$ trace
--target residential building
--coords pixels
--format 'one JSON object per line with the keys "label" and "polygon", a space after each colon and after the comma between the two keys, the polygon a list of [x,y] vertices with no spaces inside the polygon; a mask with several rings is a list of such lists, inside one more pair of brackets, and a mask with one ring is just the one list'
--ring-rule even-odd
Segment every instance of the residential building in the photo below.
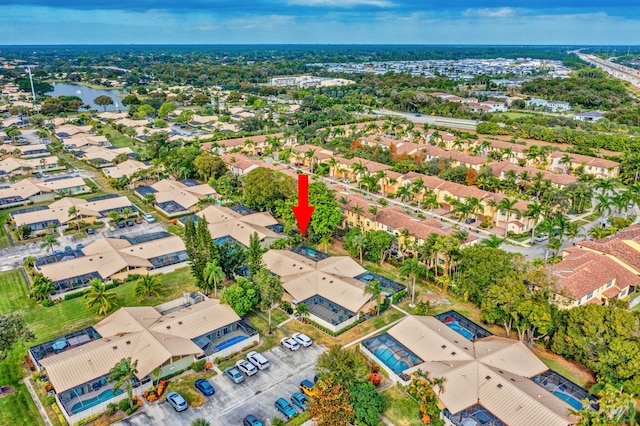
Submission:
{"label": "residential building", "polygon": [[76,177],[64,177],[62,178],[54,178],[45,180],[41,180],[33,178],[23,179],[13,183],[0,186],[0,209],[13,207],[33,203],[38,203],[48,201],[53,201],[57,195],[65,194],[74,195],[89,192],[90,190],[82,178]]}
{"label": "residential building", "polygon": [[294,252],[286,250],[270,250],[262,256],[268,270],[280,277],[282,285],[294,307],[298,304],[303,303],[309,307],[310,313],[309,319],[333,331],[337,331],[355,322],[358,318],[360,313],[371,300],[371,295],[364,291],[366,283],[355,278],[368,272],[349,256],[335,256],[316,261]]}
{"label": "residential building", "polygon": [[128,147],[119,148],[96,146],[92,145],[86,147],[81,151],[76,152],[76,156],[84,160],[95,164],[99,167],[105,167],[113,165],[113,161],[120,155],[124,154],[128,157],[134,158],[137,155]]}
{"label": "residential building", "polygon": [[231,239],[247,247],[249,246],[250,238],[252,234],[257,233],[261,242],[264,247],[269,247],[274,241],[286,237],[279,231],[281,226],[269,213],[263,212],[256,212],[243,206],[238,206],[231,208],[216,205],[212,205],[197,213],[196,220],[203,217],[207,220],[209,231],[213,240],[220,243]]}
{"label": "residential building", "polygon": [[55,286],[55,298],[62,298],[65,293],[72,292],[85,287],[91,279],[97,278],[103,281],[109,281],[115,279],[125,279],[132,274],[147,274],[169,265],[186,264],[188,257],[183,241],[180,237],[164,233],[160,233],[138,236],[130,236],[126,238],[102,238],[74,252],[73,256],[65,256],[60,262],[55,258],[44,258],[36,260],[36,268],[45,276],[51,279]]}
{"label": "residential building", "polygon": [[604,118],[604,114],[602,111],[596,110],[595,111],[591,111],[580,113],[578,113],[574,114],[574,119],[579,121],[588,122],[596,122]]}
{"label": "residential building", "polygon": [[508,176],[508,172],[512,172],[516,174],[516,182],[522,182],[522,177],[525,173],[528,177],[523,183],[528,186],[530,183],[536,176],[541,175],[543,179],[548,180],[552,183],[555,188],[561,189],[570,184],[577,182],[578,180],[575,176],[567,174],[561,174],[535,168],[530,166],[522,167],[504,160],[502,161],[494,162],[489,164],[493,174],[501,180],[505,180]]}
{"label": "residential building", "polygon": [[583,240],[578,242],[577,246],[598,254],[604,255],[608,257],[631,272],[640,276],[640,225],[634,225],[620,230],[613,236],[597,240]]}
{"label": "residential building", "polygon": [[572,410],[582,408],[584,399],[590,400],[590,404],[596,400],[587,391],[551,370],[541,361],[520,341],[494,336],[486,330],[454,311],[449,311],[435,317],[411,316],[405,318],[386,332],[363,341],[360,346],[362,353],[384,368],[392,380],[407,385],[411,379],[410,375],[419,370],[427,374],[431,380],[442,379],[445,386],[433,386],[442,409],[441,418],[447,426],[464,426],[481,424],[531,426],[568,426],[577,424],[579,418],[572,414]]}
{"label": "residential building", "polygon": [[176,181],[165,179],[148,186],[139,186],[134,191],[138,197],[144,200],[148,194],[153,194],[155,201],[154,205],[161,213],[167,217],[173,217],[185,214],[197,210],[198,203],[203,200],[214,199],[217,195],[215,190],[209,184],[200,184],[193,180]]}
{"label": "residential building", "polygon": [[30,144],[28,145],[24,145],[8,146],[4,145],[2,148],[7,151],[14,154],[17,152],[19,153],[19,157],[24,159],[27,158],[33,158],[46,157],[51,155],[47,148],[46,144]]}
{"label": "residential building", "polygon": [[119,179],[123,177],[130,177],[138,171],[147,169],[151,167],[151,166],[137,160],[129,159],[116,165],[112,167],[108,167],[102,168],[102,171],[108,178]]}
{"label": "residential building", "polygon": [[[152,307],[127,307],[121,308],[94,326],[30,348],[29,354],[37,367],[45,369],[48,379],[55,391],[55,398],[67,422],[72,424],[105,410],[110,403],[116,403],[126,397],[126,385],[114,389],[109,379],[111,368],[126,358],[136,363],[137,371],[133,379],[134,395],[140,396],[153,385],[153,381],[187,368],[198,359],[212,360],[216,357],[230,355],[258,342],[259,334],[241,319],[229,306],[214,299],[205,298],[201,302],[185,307],[164,312]],[[161,372],[157,376],[152,373],[158,368]]]}
{"label": "residential building", "polygon": [[[106,198],[96,197],[99,199],[84,199],[68,197],[61,199],[41,208],[33,209],[29,209],[25,212],[20,210],[11,212],[11,217],[16,227],[27,225],[35,232],[42,231],[60,226],[72,224],[77,220],[81,220],[87,223],[93,223],[96,219],[107,217],[108,213],[112,211],[116,211],[121,212],[127,208],[135,214],[137,210],[126,196],[113,196]],[[76,215],[69,215],[69,209],[74,206],[78,212]]]}
{"label": "residential building", "polygon": [[570,103],[562,101],[554,101],[548,103],[548,108],[553,112],[561,112],[570,111],[572,108],[570,104]]}
{"label": "residential building", "polygon": [[[594,175],[601,178],[616,178],[619,174],[620,164],[615,161],[594,157],[578,154],[556,151],[550,154],[549,158],[551,171],[556,171],[565,172],[569,169],[575,169],[582,168],[583,172],[587,174]],[[571,160],[567,163],[563,162],[566,156]]]}
{"label": "residential building", "polygon": [[52,156],[46,156],[48,157],[34,158],[23,158],[7,157],[0,161],[0,176],[23,176],[38,173],[50,172],[65,169],[65,167],[61,165],[58,157]]}
{"label": "residential building", "polygon": [[612,299],[623,299],[633,292],[640,281],[640,277],[635,273],[619,263],[613,258],[579,247],[568,247],[563,250],[562,260],[551,266],[551,270],[556,279],[556,288],[553,301],[563,308],[568,309],[577,306],[594,303],[603,305]]}

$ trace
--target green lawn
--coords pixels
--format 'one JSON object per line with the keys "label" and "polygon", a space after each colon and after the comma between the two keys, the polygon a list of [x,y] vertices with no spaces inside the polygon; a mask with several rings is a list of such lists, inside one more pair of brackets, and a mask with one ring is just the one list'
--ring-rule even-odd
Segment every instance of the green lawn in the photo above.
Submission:
{"label": "green lawn", "polygon": [[105,126],[103,125],[101,130],[103,135],[107,137],[113,146],[119,148],[128,147],[135,151],[136,149],[134,142],[130,137],[123,135],[109,126]]}
{"label": "green lawn", "polygon": [[391,387],[380,394],[384,396],[386,403],[386,409],[382,414],[396,426],[418,426],[422,425],[420,418],[419,403],[396,387]]}
{"label": "green lawn", "polygon": [[217,374],[213,371],[209,371],[211,372],[186,374],[178,379],[177,378],[171,379],[165,394],[172,391],[175,391],[179,393],[184,397],[191,408],[201,407],[206,402],[205,398],[194,386],[195,381],[199,379],[207,379]]}
{"label": "green lawn", "polygon": [[[86,310],[84,298],[78,298],[58,303],[48,308],[43,307],[28,297],[27,286],[19,269],[0,273],[0,313],[7,313],[22,310],[26,312],[25,319],[34,332],[37,340],[23,345],[17,344],[4,362],[0,363],[0,384],[15,387],[15,394],[0,399],[0,425],[22,425],[43,424],[29,394],[21,380],[27,374],[22,363],[22,358],[26,355],[28,346],[45,341],[75,330],[94,324],[104,318]],[[157,298],[141,300],[133,296],[133,283],[124,284],[113,290],[118,297],[118,306],[153,306],[180,297],[184,291],[195,291],[194,280],[188,268],[184,268],[174,272],[157,277],[164,285],[163,293]]]}
{"label": "green lawn", "polygon": [[289,319],[290,318],[288,314],[287,314],[282,310],[278,308],[274,308],[272,312],[272,322],[275,324],[279,324]]}
{"label": "green lawn", "polygon": [[268,321],[253,312],[248,315],[248,321],[249,325],[259,332],[261,338],[264,342],[259,348],[260,351],[266,351],[279,344],[280,339],[286,336],[280,329],[276,328],[276,323],[272,320],[272,329],[275,333],[269,337],[268,333]]}
{"label": "green lawn", "polygon": [[0,212],[0,248],[4,248],[10,246],[9,236],[8,238],[7,232],[4,225],[6,221],[9,216],[9,212],[7,211],[4,211]]}

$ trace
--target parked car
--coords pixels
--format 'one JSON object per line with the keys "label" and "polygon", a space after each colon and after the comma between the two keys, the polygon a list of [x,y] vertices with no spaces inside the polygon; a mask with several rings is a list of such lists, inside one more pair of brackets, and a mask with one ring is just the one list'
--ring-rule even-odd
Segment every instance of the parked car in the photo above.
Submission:
{"label": "parked car", "polygon": [[280,398],[275,401],[275,408],[283,414],[287,420],[298,414],[295,408],[293,408],[284,398]]}
{"label": "parked car", "polygon": [[243,420],[243,426],[263,426],[263,423],[254,416],[252,414],[248,414]]}
{"label": "parked car", "polygon": [[302,333],[296,332],[297,333],[293,333],[292,337],[300,346],[307,347],[311,346],[313,343],[312,339],[310,338],[306,335]]}
{"label": "parked car", "polygon": [[135,224],[133,220],[129,220],[126,222],[127,226],[134,226],[134,224]]}
{"label": "parked car", "polygon": [[213,386],[209,383],[209,381],[203,379],[199,379],[195,381],[194,385],[196,389],[206,396],[214,395],[215,394],[215,390]]}
{"label": "parked car", "polygon": [[247,354],[247,360],[250,362],[260,370],[264,370],[268,368],[269,368],[270,364],[266,357],[265,356],[255,351],[253,351]]}
{"label": "parked car", "polygon": [[465,224],[471,224],[475,222],[477,220],[474,218],[468,218],[464,220]]}
{"label": "parked car", "polygon": [[238,384],[243,382],[244,381],[244,377],[236,367],[229,367],[224,370],[224,375],[228,377],[232,382]]}
{"label": "parked car", "polygon": [[121,221],[117,222],[118,229],[119,228],[125,228],[126,224],[124,223],[126,222]]}
{"label": "parked car", "polygon": [[142,224],[142,220],[138,218],[136,218],[135,221],[136,224]]}
{"label": "parked car", "polygon": [[155,218],[150,214],[145,214],[143,217],[145,221],[149,223],[153,223],[156,222]]}
{"label": "parked car", "polygon": [[45,172],[43,174],[42,172],[42,177],[46,178],[49,177],[49,174]]}
{"label": "parked car", "polygon": [[37,173],[36,172],[35,177],[39,179],[40,178],[43,176],[39,173]]}
{"label": "parked car", "polygon": [[63,251],[61,250],[55,250],[54,253],[55,256],[58,257],[63,257],[64,255]]}
{"label": "parked car", "polygon": [[85,246],[81,243],[80,243],[76,245],[76,251],[79,251],[83,249],[84,247]]}
{"label": "parked car", "polygon": [[549,236],[548,234],[539,234],[534,237],[534,242],[543,242],[547,240],[548,240]]}
{"label": "parked car", "polygon": [[74,255],[74,251],[72,247],[70,246],[66,246],[65,245],[64,250],[65,255]]}
{"label": "parked car", "polygon": [[87,227],[86,232],[88,235],[92,235],[96,233],[95,232],[94,229],[90,228],[88,228]]}
{"label": "parked car", "polygon": [[305,379],[301,382],[299,386],[301,391],[305,394],[310,397],[316,394],[317,391],[314,388],[315,384],[310,381]]}
{"label": "parked car", "polygon": [[281,339],[280,344],[286,348],[292,351],[299,350],[300,346],[297,341],[291,338],[286,337]]}
{"label": "parked car", "polygon": [[344,179],[342,182],[345,184],[350,184],[350,180],[348,179]]}
{"label": "parked car", "polygon": [[166,397],[166,401],[178,412],[186,410],[189,407],[186,401],[179,393],[175,392],[169,392]]}
{"label": "parked car", "polygon": [[300,392],[294,392],[291,397],[291,401],[294,406],[296,406],[302,410],[302,411],[306,411],[308,409],[310,402],[310,400],[308,396]]}
{"label": "parked car", "polygon": [[248,361],[243,359],[236,362],[236,367],[243,373],[247,376],[251,376],[257,373],[258,371],[257,367],[252,364],[252,363]]}

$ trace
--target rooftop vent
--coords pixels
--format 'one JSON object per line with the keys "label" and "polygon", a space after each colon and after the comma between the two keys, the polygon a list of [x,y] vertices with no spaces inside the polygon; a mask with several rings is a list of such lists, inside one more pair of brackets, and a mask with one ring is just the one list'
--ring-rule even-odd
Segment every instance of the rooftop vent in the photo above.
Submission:
{"label": "rooftop vent", "polygon": [[492,377],[488,375],[486,376],[485,377],[486,380],[490,380],[491,378]]}
{"label": "rooftop vent", "polygon": [[441,347],[443,349],[447,348],[445,347],[447,346],[443,344]]}
{"label": "rooftop vent", "polygon": [[114,345],[112,348],[114,350],[116,350],[118,347]]}
{"label": "rooftop vent", "polygon": [[171,327],[172,326],[168,325],[167,324],[166,329],[170,329]]}
{"label": "rooftop vent", "polygon": [[131,344],[131,341],[127,340],[126,343],[127,345]]}
{"label": "rooftop vent", "polygon": [[501,383],[497,385],[498,388],[502,388],[503,386]]}
{"label": "rooftop vent", "polygon": [[456,354],[456,352],[454,351],[450,353],[452,354],[451,355],[455,356]]}
{"label": "rooftop vent", "polygon": [[182,325],[184,323],[182,321],[178,321],[178,325]]}

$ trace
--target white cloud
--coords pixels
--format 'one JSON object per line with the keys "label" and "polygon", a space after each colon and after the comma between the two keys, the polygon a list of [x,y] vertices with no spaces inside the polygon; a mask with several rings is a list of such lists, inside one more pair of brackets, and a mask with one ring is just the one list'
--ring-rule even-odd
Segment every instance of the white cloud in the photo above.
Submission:
{"label": "white cloud", "polygon": [[515,9],[508,7],[503,7],[501,8],[488,8],[472,9],[468,9],[464,11],[463,15],[469,17],[497,18],[504,18],[511,17],[515,15]]}
{"label": "white cloud", "polygon": [[289,0],[288,3],[292,5],[308,6],[313,7],[336,7],[347,8],[359,6],[371,6],[383,8],[395,6],[393,2],[386,0]]}

